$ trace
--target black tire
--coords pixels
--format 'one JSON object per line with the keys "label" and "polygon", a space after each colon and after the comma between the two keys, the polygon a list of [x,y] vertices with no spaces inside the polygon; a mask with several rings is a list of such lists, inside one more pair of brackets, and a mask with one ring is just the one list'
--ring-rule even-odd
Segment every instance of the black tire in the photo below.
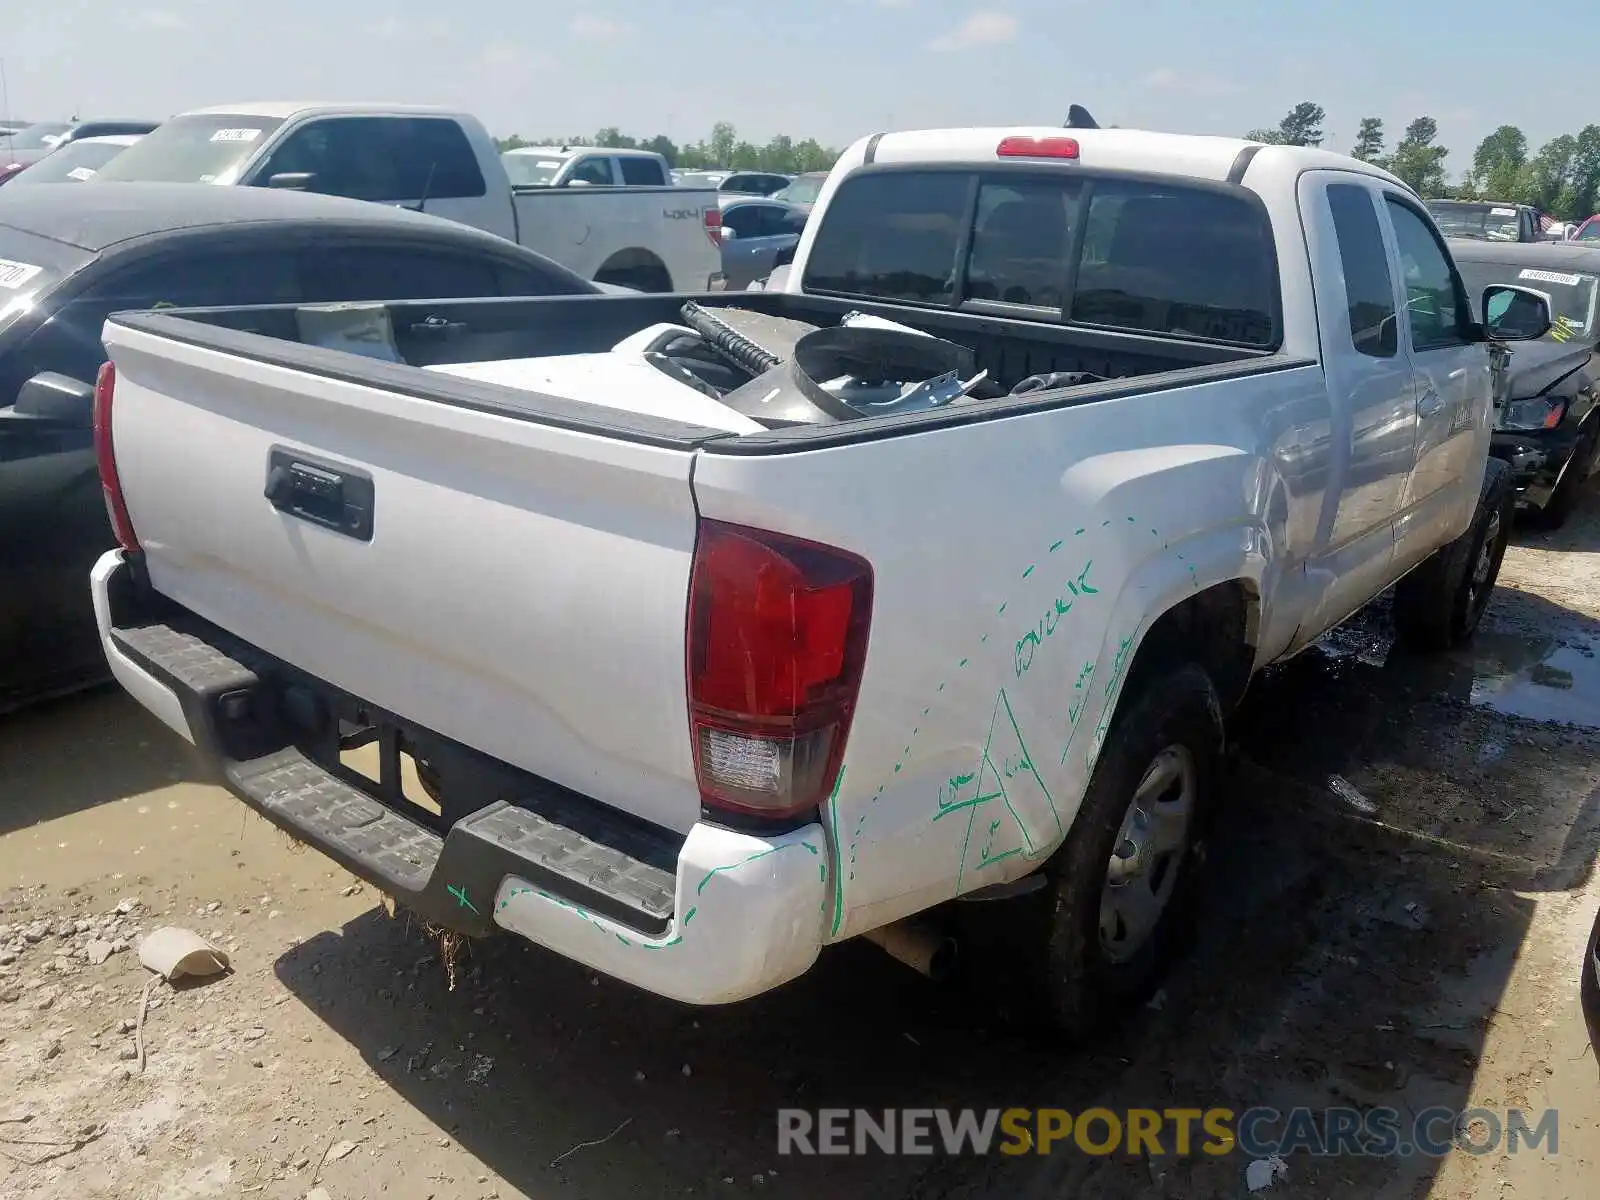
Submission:
{"label": "black tire", "polygon": [[1600,425],[1595,425],[1574,448],[1573,454],[1564,472],[1543,508],[1535,513],[1535,524],[1546,530],[1554,530],[1563,526],[1581,499],[1584,486],[1589,477],[1597,447],[1597,435]]}
{"label": "black tire", "polygon": [[1393,609],[1397,643],[1416,653],[1437,653],[1460,646],[1472,637],[1490,600],[1512,530],[1515,499],[1508,466],[1499,460],[1489,459],[1475,519],[1464,535],[1436,551],[1397,584]]}
{"label": "black tire", "polygon": [[[1068,838],[1044,870],[1048,885],[1029,902],[1033,919],[1021,948],[1032,1013],[1070,1041],[1080,1041],[1144,1003],[1186,941],[1195,913],[1196,886],[1214,813],[1224,746],[1222,707],[1212,682],[1199,666],[1185,664],[1149,676],[1137,692],[1122,699]],[[1176,851],[1147,858],[1143,864],[1152,892],[1164,897],[1142,939],[1132,939],[1109,889],[1113,853],[1124,840],[1125,827],[1143,785],[1177,751],[1189,764],[1190,814]],[[1121,887],[1145,885],[1137,874]],[[1122,871],[1138,859],[1122,858]]]}

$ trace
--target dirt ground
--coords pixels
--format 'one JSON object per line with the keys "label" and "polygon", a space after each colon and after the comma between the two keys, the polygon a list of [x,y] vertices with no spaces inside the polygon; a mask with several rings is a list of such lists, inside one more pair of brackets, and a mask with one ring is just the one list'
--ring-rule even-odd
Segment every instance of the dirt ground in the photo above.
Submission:
{"label": "dirt ground", "polygon": [[[1600,834],[1600,499],[1594,496],[1566,531],[1518,534],[1485,627],[1471,652],[1427,662],[1390,652],[1382,605],[1259,683],[1236,730],[1239,753],[1201,939],[1154,1004],[1099,1047],[1068,1054],[1029,1041],[956,987],[935,987],[866,945],[837,947],[804,979],[748,1005],[698,1011],[655,999],[507,939],[470,948],[451,989],[437,946],[319,854],[301,851],[218,789],[194,782],[183,746],[113,690],[0,720],[0,1196],[49,1198],[568,1197],[703,1196],[1229,1198],[1248,1194],[1242,1158],[798,1158],[777,1155],[775,1109],[800,1107],[1360,1106],[1559,1109],[1559,1152],[1375,1159],[1289,1156],[1288,1175],[1257,1195],[1275,1197],[1576,1197],[1592,1193],[1600,1151],[1600,1076],[1578,1012],[1579,959],[1600,895],[1592,870]],[[143,1027],[144,1067],[135,1044],[145,973],[131,947],[160,924],[187,925],[229,950],[233,972],[200,986],[154,988]]]}

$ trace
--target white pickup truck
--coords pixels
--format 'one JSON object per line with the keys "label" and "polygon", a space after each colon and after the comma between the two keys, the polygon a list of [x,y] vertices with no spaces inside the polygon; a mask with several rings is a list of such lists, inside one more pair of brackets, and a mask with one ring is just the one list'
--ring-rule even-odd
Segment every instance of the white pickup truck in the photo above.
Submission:
{"label": "white pickup truck", "polygon": [[[135,698],[203,752],[243,801],[439,925],[477,935],[504,929],[651,991],[703,1005],[747,998],[802,974],[825,946],[863,935],[932,974],[950,960],[948,933],[982,911],[1006,927],[1003,984],[1076,1036],[1146,995],[1179,940],[1219,793],[1225,718],[1261,667],[1298,651],[1393,583],[1400,638],[1425,650],[1467,639],[1487,602],[1510,529],[1504,465],[1487,460],[1496,333],[1476,323],[1453,262],[1419,198],[1381,169],[1317,150],[1117,130],[963,130],[880,134],[846,151],[823,191],[784,292],[388,304],[391,362],[300,343],[296,311],[265,308],[114,315],[96,422],[105,491],[121,543],[92,573],[95,603],[111,668]],[[687,398],[675,416],[623,382],[563,392],[564,371],[621,347]],[[369,779],[345,756],[375,740],[382,766]]]}
{"label": "white pickup truck", "polygon": [[720,212],[716,189],[667,186],[513,187],[492,138],[476,117],[430,106],[285,103],[232,105],[184,113],[168,121],[98,173],[99,181],[181,182],[274,187],[312,191],[410,207],[480,228],[539,252],[588,279],[647,292],[705,291],[720,273]]}

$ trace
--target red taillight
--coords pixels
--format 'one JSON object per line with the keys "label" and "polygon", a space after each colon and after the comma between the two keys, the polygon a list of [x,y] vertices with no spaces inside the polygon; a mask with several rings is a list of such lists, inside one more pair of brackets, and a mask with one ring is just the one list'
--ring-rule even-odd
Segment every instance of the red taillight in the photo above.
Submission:
{"label": "red taillight", "polygon": [[93,408],[93,431],[96,456],[107,512],[119,545],[126,551],[137,551],[139,546],[125,502],[115,460],[112,435],[112,413],[116,376],[114,364],[108,361],[100,367],[95,388]]}
{"label": "red taillight", "polygon": [[687,666],[692,747],[702,801],[710,807],[781,820],[817,809],[829,793],[841,765],[863,669],[871,618],[873,579],[871,565],[853,554],[799,539],[715,521],[701,521],[691,576],[687,641]]}
{"label": "red taillight", "polygon": [[996,150],[997,157],[1071,159],[1079,159],[1079,144],[1076,139],[1065,137],[1050,137],[1038,138],[1022,136],[1013,136],[1002,139]]}
{"label": "red taillight", "polygon": [[720,248],[722,244],[721,235],[723,220],[720,208],[716,206],[710,206],[703,211],[703,225],[706,235],[712,244]]}

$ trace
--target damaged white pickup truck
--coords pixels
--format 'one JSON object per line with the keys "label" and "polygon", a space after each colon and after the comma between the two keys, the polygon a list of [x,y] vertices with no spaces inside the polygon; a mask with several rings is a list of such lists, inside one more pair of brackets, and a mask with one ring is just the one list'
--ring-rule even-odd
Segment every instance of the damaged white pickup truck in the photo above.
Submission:
{"label": "damaged white pickup truck", "polygon": [[[963,130],[874,135],[845,152],[823,191],[782,292],[394,303],[358,313],[360,356],[324,335],[340,315],[291,307],[119,314],[107,324],[96,428],[104,488],[121,544],[92,575],[104,647],[123,686],[205,755],[244,802],[439,925],[478,935],[504,929],[646,989],[693,1003],[734,1002],[799,976],[827,945],[864,934],[932,972],[944,964],[957,898],[998,898],[1016,945],[1002,983],[1076,1035],[1146,995],[1177,945],[1217,804],[1225,718],[1257,670],[1302,648],[1396,581],[1399,635],[1424,650],[1468,638],[1486,604],[1508,536],[1511,496],[1500,464],[1487,461],[1495,332],[1476,323],[1456,269],[1421,200],[1381,169],[1317,150],[1116,130]],[[375,741],[377,779],[354,772],[344,757]]]}

